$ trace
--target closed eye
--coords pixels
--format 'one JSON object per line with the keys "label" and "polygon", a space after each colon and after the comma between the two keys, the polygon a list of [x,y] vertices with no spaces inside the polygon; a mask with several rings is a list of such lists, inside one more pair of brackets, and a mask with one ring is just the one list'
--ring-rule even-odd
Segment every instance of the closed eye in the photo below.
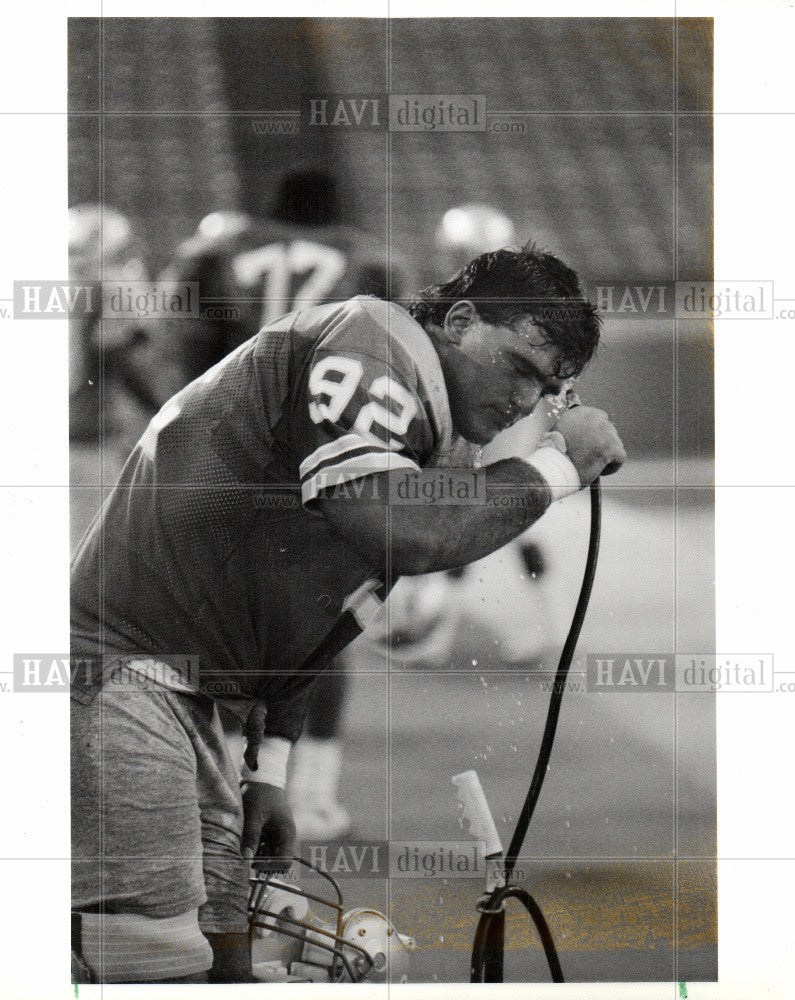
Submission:
{"label": "closed eye", "polygon": [[531,379],[541,386],[541,395],[557,395],[561,390],[563,382],[542,372],[531,362],[527,359],[517,355],[514,361],[514,368],[521,377]]}

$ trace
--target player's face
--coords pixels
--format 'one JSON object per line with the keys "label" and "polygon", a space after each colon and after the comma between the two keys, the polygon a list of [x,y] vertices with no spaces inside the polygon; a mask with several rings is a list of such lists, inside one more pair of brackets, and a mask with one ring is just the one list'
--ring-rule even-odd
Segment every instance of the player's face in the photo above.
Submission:
{"label": "player's face", "polygon": [[523,317],[511,326],[487,323],[474,313],[460,323],[457,343],[448,343],[443,363],[454,426],[464,438],[478,444],[487,444],[501,431],[532,412],[542,395],[556,394],[561,391],[562,381],[556,375],[560,361],[558,349],[546,342],[544,334],[529,317]]}

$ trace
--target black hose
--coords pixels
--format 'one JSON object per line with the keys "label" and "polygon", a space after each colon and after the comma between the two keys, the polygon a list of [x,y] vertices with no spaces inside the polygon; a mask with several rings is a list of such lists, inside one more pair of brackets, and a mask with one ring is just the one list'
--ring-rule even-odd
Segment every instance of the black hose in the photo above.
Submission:
{"label": "black hose", "polygon": [[540,908],[528,891],[509,883],[520,852],[545,779],[554,741],[566,681],[590,599],[598,557],[601,527],[601,493],[599,478],[590,486],[591,521],[589,543],[583,579],[571,626],[562,651],[554,682],[538,757],[529,790],[505,859],[504,872],[505,885],[497,886],[478,906],[481,912],[474,939],[471,966],[471,982],[501,982],[503,977],[505,903],[508,898],[517,898],[524,905],[534,922],[544,949],[553,982],[563,982],[564,978],[551,933]]}

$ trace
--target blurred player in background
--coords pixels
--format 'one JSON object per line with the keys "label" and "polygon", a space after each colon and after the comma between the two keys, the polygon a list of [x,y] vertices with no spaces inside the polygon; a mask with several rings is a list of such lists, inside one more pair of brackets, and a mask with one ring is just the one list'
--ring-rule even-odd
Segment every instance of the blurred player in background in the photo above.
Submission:
{"label": "blurred player in background", "polygon": [[[293,169],[282,178],[269,219],[257,221],[242,212],[218,211],[203,218],[194,234],[179,247],[162,280],[199,283],[203,314],[200,322],[164,321],[151,331],[152,368],[157,372],[156,387],[161,404],[269,323],[294,310],[367,293],[383,299],[404,297],[414,285],[414,271],[407,261],[387,253],[386,245],[372,235],[340,222],[340,210],[335,180],[320,168]],[[350,813],[339,800],[341,749],[340,729],[349,682],[344,656],[318,681],[305,731],[292,756],[289,792],[298,834],[301,839],[326,840],[342,837],[350,828]]]}
{"label": "blurred player in background", "polygon": [[[153,390],[145,349],[145,337],[139,323],[112,310],[113,288],[149,279],[141,245],[128,218],[110,206],[83,203],[69,208],[69,273],[71,282],[92,287],[93,310],[85,312],[73,311],[69,318],[69,401],[70,479],[73,486],[98,486],[101,479],[110,485],[118,478],[124,460],[160,403]],[[94,493],[77,494],[72,505],[72,539],[75,544],[95,513]]]}
{"label": "blurred player in background", "polygon": [[153,356],[157,367],[157,394],[163,402],[267,324],[290,311],[332,301],[344,300],[356,294],[370,294],[382,298],[398,298],[414,285],[411,265],[388,252],[385,243],[370,234],[340,222],[339,202],[334,178],[321,168],[306,168],[287,172],[279,186],[269,218],[260,221],[238,211],[215,211],[201,220],[195,234],[178,247],[173,260],[162,276],[162,281],[199,282],[203,318],[198,323],[176,320],[160,323],[151,331]]}
{"label": "blurred player in background", "polygon": [[443,215],[434,233],[435,265],[434,280],[440,281],[448,278],[481,253],[513,246],[517,239],[515,227],[511,219],[497,208],[484,203],[466,203],[449,209]]}

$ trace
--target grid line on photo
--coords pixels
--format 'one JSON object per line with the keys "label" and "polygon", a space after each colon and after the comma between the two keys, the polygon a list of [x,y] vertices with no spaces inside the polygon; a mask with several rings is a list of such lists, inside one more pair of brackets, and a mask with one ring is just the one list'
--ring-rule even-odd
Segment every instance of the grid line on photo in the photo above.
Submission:
{"label": "grid line on photo", "polygon": [[[316,76],[333,95],[382,86],[385,93],[476,93],[491,69],[488,120],[492,131],[429,136],[422,133],[328,134],[318,148],[324,149],[354,180],[348,195],[354,216],[366,228],[385,232],[384,255],[390,269],[395,246],[412,245],[422,273],[429,274],[434,264],[429,222],[464,197],[489,201],[511,214],[521,232],[534,234],[586,273],[615,279],[632,269],[633,279],[649,282],[678,273],[679,216],[688,221],[697,242],[693,256],[708,262],[712,243],[693,220],[699,201],[698,184],[679,186],[678,133],[680,116],[707,117],[701,85],[678,75],[678,22],[669,20],[656,30],[642,23],[594,19],[591,48],[577,37],[577,25],[546,22],[530,40],[521,20],[502,22],[502,34],[482,18],[465,22],[452,45],[447,21],[395,22],[388,20],[355,22],[345,35],[318,29],[305,49],[322,65]],[[96,124],[101,163],[97,190],[101,203],[121,195],[132,218],[144,232],[166,242],[184,236],[206,208],[237,208],[247,199],[251,205],[254,170],[272,169],[286,149],[264,152],[261,160],[247,160],[241,134],[251,118],[300,119],[302,110],[278,100],[278,111],[257,105],[245,110],[230,108],[223,98],[223,74],[212,39],[219,24],[196,18],[197,76],[185,70],[183,53],[170,60],[185,25],[171,24],[164,39],[145,27],[145,47],[129,24],[102,24],[99,63],[100,96],[98,110],[74,110],[71,175],[78,177]],[[392,837],[396,709],[392,681],[409,675],[386,645],[386,838]],[[673,560],[676,565],[679,475],[678,352],[674,319],[672,452],[673,460]],[[676,704],[674,697],[673,751],[674,981],[678,940],[676,870],[678,855]],[[139,95],[129,85],[143,64],[128,61],[130,54],[148,65],[147,93]],[[157,218],[145,196],[160,187],[165,211]],[[100,486],[107,486],[104,415],[101,431]],[[137,107],[137,96],[184,110]],[[656,487],[638,484],[620,488],[639,498]],[[428,676],[466,676],[470,671],[430,669]],[[673,632],[677,635],[676,577],[673,573]],[[387,519],[387,576],[394,562]],[[100,402],[105,392],[104,361],[100,373]],[[354,47],[358,58],[342,58],[346,46]],[[387,881],[387,911],[391,909],[393,885]],[[708,492],[714,487],[697,483],[692,489]],[[78,200],[94,193],[88,182]],[[364,667],[360,675],[384,673]],[[559,106],[563,94],[572,106]]]}

